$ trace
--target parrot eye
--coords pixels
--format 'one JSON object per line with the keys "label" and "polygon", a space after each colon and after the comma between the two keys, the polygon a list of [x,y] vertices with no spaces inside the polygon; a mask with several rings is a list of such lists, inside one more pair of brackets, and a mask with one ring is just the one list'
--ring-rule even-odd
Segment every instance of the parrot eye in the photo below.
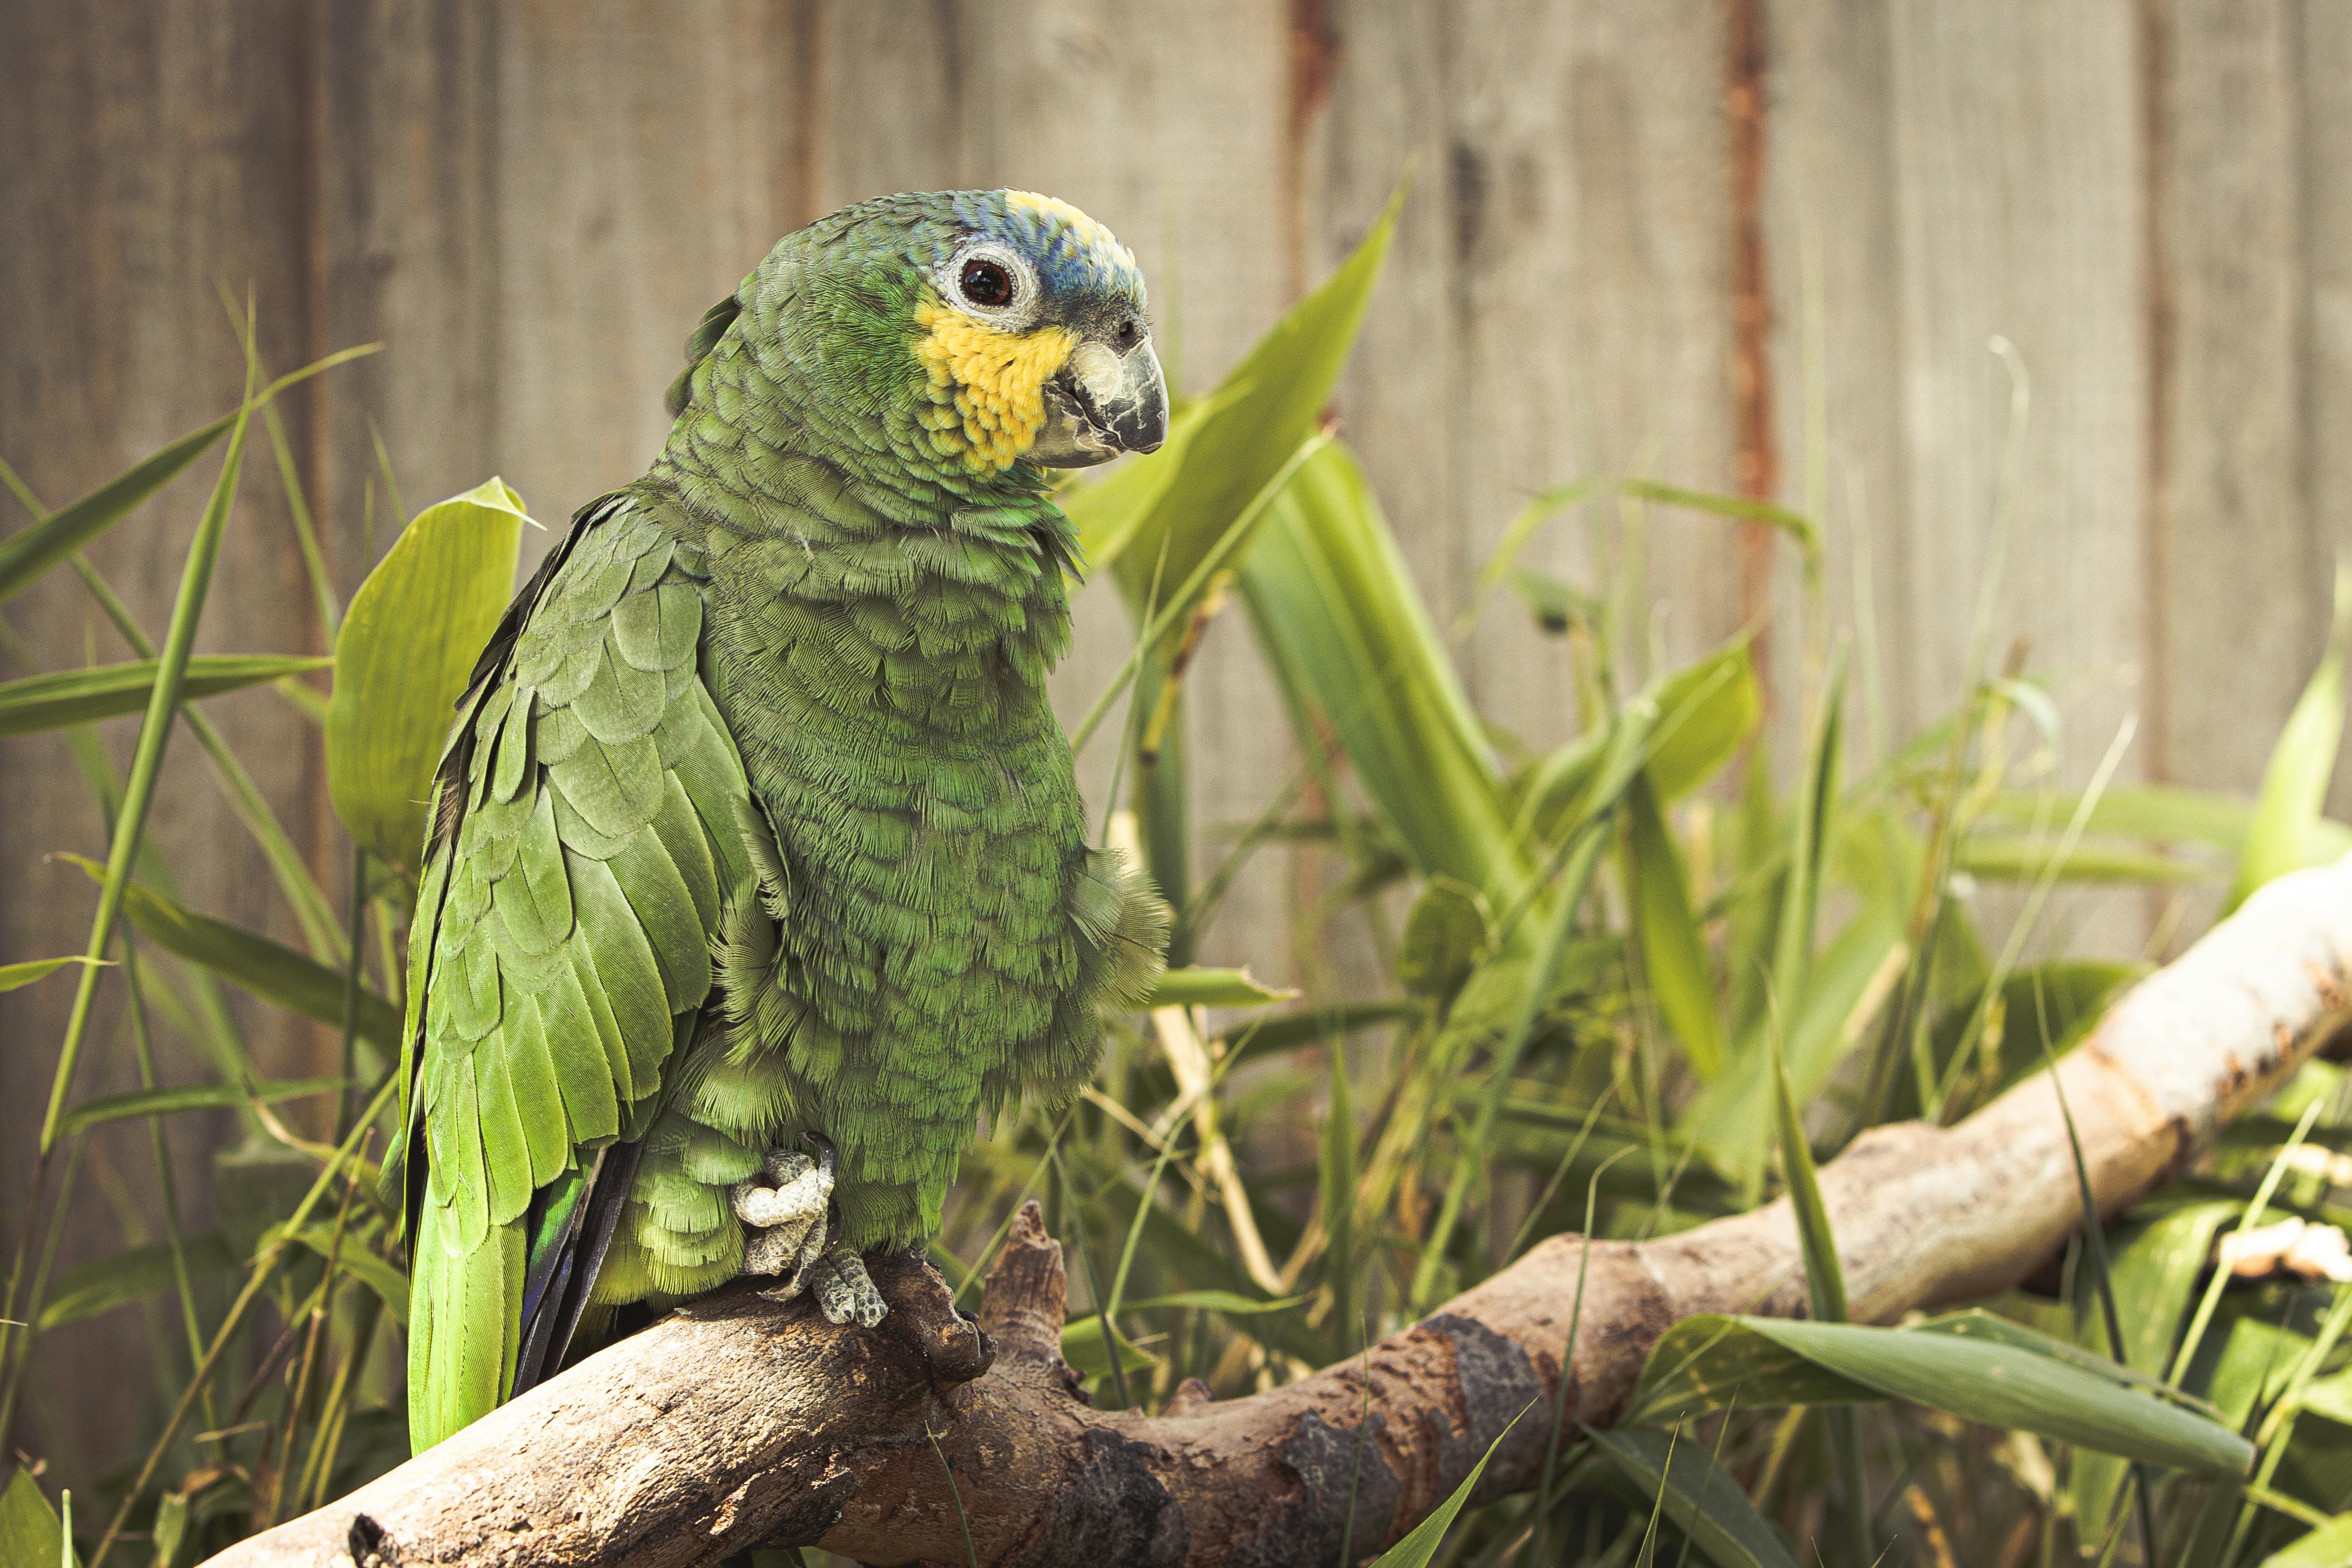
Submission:
{"label": "parrot eye", "polygon": [[1012,303],[1016,292],[1014,281],[1005,268],[994,260],[975,258],[964,265],[958,279],[961,289],[969,303],[990,309],[1001,308]]}

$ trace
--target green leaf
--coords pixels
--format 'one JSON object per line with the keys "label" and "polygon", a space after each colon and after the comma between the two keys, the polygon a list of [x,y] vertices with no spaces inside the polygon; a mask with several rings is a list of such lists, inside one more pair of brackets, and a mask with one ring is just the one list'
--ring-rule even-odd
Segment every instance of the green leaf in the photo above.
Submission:
{"label": "green leaf", "polygon": [[[2225,874],[2227,868],[2208,861],[2182,858],[2122,846],[2078,841],[2057,870],[2058,880],[2077,883],[2132,883],[2158,886],[2213,880]],[[2058,847],[2053,840],[1975,833],[1964,839],[1955,850],[1953,868],[1989,879],[2034,882],[2048,871]]]}
{"label": "green leaf", "polygon": [[1275,989],[1261,984],[1244,968],[1214,968],[1185,967],[1164,971],[1147,1004],[1148,1008],[1176,1007],[1247,1008],[1264,1006],[1295,998],[1299,993],[1292,989]]}
{"label": "green leaf", "polygon": [[1617,1431],[1586,1427],[1585,1434],[1644,1498],[1662,1500],[1666,1517],[1718,1568],[1798,1568],[1799,1560],[1777,1530],[1758,1512],[1733,1476],[1698,1444],[1654,1431]]}
{"label": "green leaf", "polygon": [[[2248,802],[2212,792],[2167,785],[2111,786],[2096,799],[2085,825],[2089,832],[2197,847],[2236,858],[2243,852],[2255,810]],[[1987,818],[2021,826],[2044,826],[2070,822],[2079,805],[2079,796],[2072,795],[2012,793],[1994,795],[1985,805]],[[2352,850],[2352,826],[2327,817],[2308,822],[2299,851],[2301,866],[2326,864]]]}
{"label": "green leaf", "polygon": [[1214,1289],[1192,1289],[1127,1302],[1122,1311],[1192,1309],[1235,1316],[1249,1316],[1291,1310],[1307,1300],[1304,1295],[1268,1300],[1249,1298],[1232,1291]]}
{"label": "green leaf", "polygon": [[27,1468],[18,1466],[0,1500],[0,1564],[9,1568],[50,1568],[60,1563],[68,1568],[78,1563],[58,1516]]}
{"label": "green leaf", "polygon": [[1737,755],[1760,721],[1763,700],[1745,635],[1659,681],[1655,692],[1660,716],[1647,766],[1651,781],[1662,803],[1671,803],[1707,782]]}
{"label": "green leaf", "polygon": [[1990,1426],[2011,1428],[2130,1459],[2223,1476],[2242,1476],[2252,1457],[2252,1447],[2239,1434],[2211,1417],[2141,1391],[2144,1377],[2028,1348],[2016,1334],[1994,1339],[1945,1328],[1906,1331],[1782,1322],[1764,1331],[1883,1393]]}
{"label": "green leaf", "polygon": [[[1062,1335],[1061,1347],[1062,1359],[1084,1378],[1090,1378],[1108,1374],[1111,1363],[1105,1348],[1104,1320],[1100,1312],[1089,1312],[1087,1316],[1066,1326]],[[1122,1369],[1129,1373],[1149,1369],[1155,1364],[1155,1358],[1113,1330]]]}
{"label": "green leaf", "polygon": [[468,676],[512,594],[525,512],[521,499],[494,478],[469,492],[425,510],[410,524],[355,594],[335,644],[335,680],[326,722],[329,789],[335,809],[353,839],[387,863],[415,874],[421,857],[431,781]]}
{"label": "green leaf", "polygon": [[2338,1568],[2352,1561],[2352,1513],[2344,1513],[2262,1560],[2261,1568]]}
{"label": "green leaf", "polygon": [[123,1092],[88,1100],[71,1107],[62,1121],[63,1130],[69,1134],[114,1121],[205,1110],[240,1108],[254,1100],[269,1103],[331,1092],[344,1086],[342,1079],[319,1079],[258,1083],[249,1092],[240,1086],[220,1083],[188,1085]]}
{"label": "green leaf", "polygon": [[[202,967],[272,1005],[322,1023],[340,1027],[344,1016],[346,977],[342,971],[324,965],[293,949],[236,925],[190,910],[140,883],[131,882],[124,887],[123,912],[142,933],[175,956]],[[373,989],[362,988],[358,994],[358,1035],[389,1053],[397,1054],[401,1025],[400,1010]],[[97,881],[105,869],[85,858],[68,855],[60,858],[81,868]]]}
{"label": "green leaf", "polygon": [[1262,1015],[1234,1032],[1236,1042],[1244,1043],[1253,1058],[1320,1043],[1382,1024],[1420,1019],[1425,1012],[1420,1005],[1408,1002],[1363,1002],[1297,1011],[1269,1017]]}
{"label": "green leaf", "polygon": [[30,961],[0,965],[0,993],[14,991],[33,984],[70,964],[92,964],[100,962],[82,955]]}
{"label": "green leaf", "polygon": [[1426,1568],[1434,1557],[1447,1531],[1469,1499],[1492,1458],[1526,1412],[1524,1408],[1498,1436],[1469,1473],[1445,1500],[1410,1532],[1376,1560],[1371,1568]]}
{"label": "green leaf", "polygon": [[1631,895],[1633,934],[1652,999],[1694,1069],[1704,1081],[1718,1078],[1725,1068],[1725,1047],[1703,936],[1689,900],[1686,871],[1659,805],[1659,794],[1645,773],[1626,794],[1625,882]]}
{"label": "green leaf", "polygon": [[[1322,717],[1348,759],[1357,782],[1416,870],[1427,878],[1446,877],[1501,907],[1508,906],[1530,870],[1513,831],[1513,813],[1482,724],[1472,708],[1402,558],[1354,458],[1336,443],[1314,455],[1286,487],[1243,566],[1240,585],[1260,645],[1296,710]],[[1323,735],[1304,735],[1307,746],[1327,744]]]}
{"label": "green leaf", "polygon": [[1747,1317],[1685,1320],[1662,1339],[1636,1389],[1626,1421],[1639,1426],[1726,1406],[1853,1402],[1876,1397],[1900,1399],[1995,1427],[2016,1429],[2123,1458],[2218,1475],[2242,1476],[2253,1457],[2252,1447],[2234,1431],[2206,1416],[2143,1394],[2074,1362],[1977,1335]]}
{"label": "green leaf", "polygon": [[1142,605],[1157,574],[1166,593],[1183,582],[1260,490],[1317,427],[1349,352],[1388,249],[1404,193],[1399,189],[1364,238],[1330,277],[1290,310],[1224,379],[1187,439],[1133,463],[1126,473],[1068,497],[1066,507],[1095,570],[1110,567],[1131,607]]}
{"label": "green leaf", "polygon": [[1409,993],[1443,1003],[1456,996],[1491,945],[1492,933],[1484,902],[1475,891],[1442,877],[1427,882],[1408,911],[1396,962],[1398,980]]}
{"label": "green leaf", "polygon": [[[97,668],[45,674],[0,684],[0,738],[54,730],[75,724],[145,711],[158,670],[157,661],[149,659]],[[331,660],[293,656],[194,657],[188,661],[182,689],[184,701],[201,699],[325,668]]]}
{"label": "green leaf", "polygon": [[409,1303],[409,1280],[405,1274],[346,1232],[339,1248],[335,1245],[331,1225],[310,1225],[293,1234],[292,1238],[324,1260],[332,1251],[337,1269],[361,1281],[377,1296],[396,1322],[406,1327]]}
{"label": "green leaf", "polygon": [[237,416],[233,414],[223,416],[163,448],[93,491],[0,542],[0,602],[22,592],[47,572],[121,521],[196,459],[230,430]]}
{"label": "green leaf", "polygon": [[1812,520],[1789,508],[1748,498],[1696,490],[1637,478],[1618,479],[1616,488],[1621,494],[1736,520],[1764,522],[1788,534],[1809,562],[1820,556],[1822,547],[1819,531]]}
{"label": "green leaf", "polygon": [[184,436],[79,500],[0,542],[0,602],[18,595],[47,572],[116,524],[238,426],[240,416],[268,403],[276,394],[316,374],[372,353],[381,344],[338,350],[260,388],[253,404]]}
{"label": "green leaf", "polygon": [[2352,563],[2337,568],[2333,625],[2328,647],[2274,745],[2241,858],[2231,900],[2232,908],[2263,882],[2303,866],[2302,848],[2313,824],[2317,822],[2335,769],[2344,724],[2346,658],[2352,643]]}
{"label": "green leaf", "polygon": [[[58,1280],[39,1316],[42,1331],[88,1319],[172,1288],[176,1280],[169,1242],[159,1242],[132,1247],[79,1266],[66,1272]],[[191,1279],[202,1279],[236,1268],[237,1259],[222,1233],[213,1231],[185,1237],[184,1250]]]}

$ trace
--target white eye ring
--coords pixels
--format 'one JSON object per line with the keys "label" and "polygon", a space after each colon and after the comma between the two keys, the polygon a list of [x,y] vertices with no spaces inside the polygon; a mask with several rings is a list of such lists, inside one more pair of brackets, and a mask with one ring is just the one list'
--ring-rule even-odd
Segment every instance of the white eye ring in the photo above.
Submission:
{"label": "white eye ring", "polygon": [[[1024,317],[1033,312],[1039,290],[1033,271],[1025,259],[1005,246],[985,241],[959,252],[948,262],[938,280],[941,292],[960,309],[994,322]],[[975,263],[993,264],[1010,280],[1013,289],[1010,299],[992,304],[973,300],[965,292],[964,279]]]}

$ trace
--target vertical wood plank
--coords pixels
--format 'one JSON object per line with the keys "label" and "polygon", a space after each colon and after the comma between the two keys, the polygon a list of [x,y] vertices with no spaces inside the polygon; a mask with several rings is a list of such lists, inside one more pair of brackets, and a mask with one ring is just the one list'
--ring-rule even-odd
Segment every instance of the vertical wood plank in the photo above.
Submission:
{"label": "vertical wood plank", "polygon": [[2169,0],[2153,9],[2149,28],[2158,127],[2153,148],[2157,321],[2152,670],[2158,700],[2151,767],[2161,777],[2185,784],[2249,792],[2258,786],[2269,752],[2326,638],[2331,556],[2307,503],[2303,416],[2307,360],[2300,97],[2294,15],[2287,5]]}
{"label": "vertical wood plank", "polygon": [[[2290,35],[2300,148],[2298,203],[2305,287],[2296,321],[2303,372],[2301,405],[2295,413],[2313,546],[2330,573],[2336,562],[2352,558],[2352,10],[2322,2],[2294,6]],[[2339,765],[2330,800],[2332,815],[2352,816],[2352,767]]]}
{"label": "vertical wood plank", "polygon": [[[669,429],[661,395],[682,363],[683,342],[707,307],[734,289],[792,221],[798,104],[793,51],[800,36],[791,8],[732,0],[667,18],[620,0],[549,0],[497,10],[493,331],[499,364],[489,429],[497,465],[539,515],[557,524],[585,500],[643,472]],[[527,542],[526,565],[551,536]]]}
{"label": "vertical wood plank", "polygon": [[[2146,710],[2150,695],[2135,684],[2148,644],[2151,581],[2142,520],[2149,465],[2147,226],[2138,57],[2131,17],[2120,7],[2056,7],[2005,2],[1961,7],[1906,3],[1895,7],[1891,38],[1906,479],[1902,540],[1886,571],[1903,588],[1909,613],[1898,637],[1893,704],[1898,729],[1915,728],[1949,707],[1965,687],[1976,594],[1987,573],[1990,527],[2008,424],[2009,382],[1986,345],[1998,333],[2015,344],[2032,379],[2032,399],[2012,532],[1992,626],[2004,641],[2012,628],[2031,638],[2030,667],[2056,679],[2068,720],[2064,755],[2077,778],[2104,752],[2126,712]],[[2148,749],[2144,734],[2122,776],[2144,775]]]}
{"label": "vertical wood plank", "polygon": [[[1451,431],[1459,515],[1475,556],[1485,557],[1512,512],[1541,489],[1578,476],[1638,472],[1705,490],[1735,489],[1730,322],[1729,133],[1721,99],[1727,21],[1721,4],[1666,7],[1528,6],[1499,0],[1465,0],[1450,25],[1448,195],[1455,252],[1454,332],[1461,347]],[[1648,522],[1646,585],[1658,611],[1632,638],[1670,661],[1689,658],[1738,626],[1741,580],[1739,536],[1719,521],[1653,510]],[[1502,605],[1484,622],[1472,643],[1471,679],[1483,710],[1537,747],[1559,742],[1575,728],[1569,668],[1558,644],[1539,637],[1515,606]],[[1573,521],[1543,536],[1525,562],[1595,583],[1599,567]]]}

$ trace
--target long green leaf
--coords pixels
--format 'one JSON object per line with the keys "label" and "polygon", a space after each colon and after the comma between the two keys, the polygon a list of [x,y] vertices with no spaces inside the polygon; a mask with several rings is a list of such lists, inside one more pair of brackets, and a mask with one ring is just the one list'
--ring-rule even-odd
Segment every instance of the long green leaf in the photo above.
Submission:
{"label": "long green leaf", "polygon": [[1780,1319],[1740,1319],[1740,1323],[1834,1373],[1885,1394],[1994,1427],[2008,1427],[2136,1460],[2239,1478],[2253,1458],[2253,1445],[2211,1418],[2124,1388],[2108,1378],[2015,1346],[1946,1333],[1905,1333],[1893,1328],[1859,1328],[1852,1323],[1799,1323]]}
{"label": "long green leaf", "polygon": [[2318,819],[2335,770],[2344,723],[2347,649],[2352,649],[2352,563],[2338,568],[2336,586],[2334,623],[2327,648],[2273,747],[2240,862],[2231,900],[2232,908],[2263,882],[2303,866],[2302,847]]}
{"label": "long green leaf", "polygon": [[5,1491],[0,1493],[0,1563],[8,1568],[69,1568],[77,1562],[66,1528],[26,1467],[16,1466]]}
{"label": "long green leaf", "polygon": [[[1110,566],[1132,608],[1141,604],[1156,574],[1170,587],[1184,581],[1254,497],[1315,429],[1328,405],[1385,258],[1404,193],[1401,188],[1349,257],[1271,330],[1213,394],[1213,404],[1180,449],[1173,444],[1096,489],[1108,495],[1073,494],[1067,507],[1097,570]],[[1149,471],[1156,466],[1175,469],[1165,480]]]}
{"label": "long green leaf", "polygon": [[1695,1070],[1704,1081],[1721,1075],[1727,1058],[1702,933],[1689,900],[1686,871],[1659,805],[1659,795],[1644,773],[1626,794],[1625,882],[1631,892],[1633,931],[1651,997]]}
{"label": "long green leaf", "polygon": [[[111,942],[125,890],[129,887],[165,751],[181,700],[184,679],[236,496],[255,397],[249,353],[245,398],[234,419],[222,468],[189,548],[113,832],[86,953],[92,960],[103,960]],[[84,967],[70,1008],[42,1124],[38,1152],[45,1158],[53,1149],[82,1050],[96,993],[98,967]],[[22,1380],[11,1376],[0,1428],[13,1421],[15,1398]],[[77,535],[59,546],[60,556],[84,542]],[[49,531],[58,521],[55,517],[25,532]],[[7,572],[0,565],[0,597],[5,597]]]}
{"label": "long green leaf", "polygon": [[1666,1518],[1718,1568],[1799,1568],[1799,1560],[1777,1530],[1758,1512],[1734,1477],[1696,1443],[1676,1441],[1663,1432],[1585,1428],[1585,1434],[1643,1497],[1662,1502]]}
{"label": "long green leaf", "polygon": [[[26,734],[143,711],[149,703],[159,668],[155,660],[142,660],[91,668],[56,672],[0,684],[0,737]],[[191,658],[184,679],[183,700],[198,700],[325,668],[330,659],[292,656],[219,656]]]}
{"label": "long green leaf", "polygon": [[1486,738],[1355,458],[1335,444],[1317,454],[1288,485],[1243,565],[1240,585],[1261,647],[1298,709],[1325,718],[1367,797],[1423,877],[1445,877],[1484,894],[1499,908],[1513,901],[1531,869],[1512,831],[1513,813]]}
{"label": "long green leaf", "polygon": [[1840,1403],[1882,1396],[1920,1405],[1990,1426],[2022,1430],[2103,1453],[2216,1475],[2242,1475],[2253,1457],[2252,1446],[2231,1428],[2174,1403],[2157,1399],[2074,1363],[1976,1336],[1751,1317],[1688,1319],[1662,1339],[1635,1392],[1626,1421],[1640,1426],[1729,1405]]}
{"label": "long green leaf", "polygon": [[33,984],[70,964],[81,963],[86,964],[95,962],[82,955],[50,959],[26,961],[0,966],[0,993],[13,991]]}
{"label": "long green leaf", "polygon": [[[121,910],[142,933],[175,956],[202,967],[272,1005],[325,1024],[340,1026],[344,1019],[346,973],[320,963],[296,950],[227,921],[191,910],[140,883],[125,883]],[[358,1010],[358,1035],[387,1052],[397,1053],[401,1021],[399,1009],[377,991],[362,989]],[[98,879],[102,868],[82,857],[61,857]]]}
{"label": "long green leaf", "polygon": [[[76,1267],[61,1278],[42,1311],[40,1325],[43,1331],[82,1321],[173,1288],[175,1282],[173,1257],[168,1241],[135,1247]],[[190,1278],[206,1278],[232,1269],[237,1262],[223,1234],[216,1231],[185,1237],[185,1253]]]}
{"label": "long green leaf", "polygon": [[40,576],[118,522],[200,457],[232,428],[239,416],[232,412],[175,441],[87,495],[0,542],[0,602],[21,593]]}
{"label": "long green leaf", "polygon": [[422,851],[431,781],[468,674],[512,594],[525,508],[514,491],[495,478],[470,491],[425,510],[408,526],[354,595],[336,640],[335,681],[326,722],[329,790],[335,809],[354,840],[386,863],[415,874]]}
{"label": "long green leaf", "polygon": [[235,433],[241,440],[244,417],[280,391],[320,372],[374,352],[379,344],[341,350],[269,384],[245,406],[184,436],[87,495],[0,542],[0,602],[16,595],[49,570],[116,524],[171,480],[226,434]]}
{"label": "long green leaf", "polygon": [[1268,1005],[1297,997],[1297,991],[1267,987],[1255,980],[1245,968],[1211,968],[1187,967],[1170,969],[1162,974],[1147,1004],[1150,1008],[1174,1006],[1188,1007],[1246,1008]]}
{"label": "long green leaf", "polygon": [[2352,1513],[2344,1513],[2263,1559],[2260,1568],[2340,1568],[2352,1562]]}
{"label": "long green leaf", "polygon": [[1524,1408],[1501,1432],[1457,1488],[1409,1533],[1373,1562],[1372,1568],[1426,1568],[1434,1557],[1446,1532],[1473,1493],[1489,1461],[1526,1412]]}
{"label": "long green leaf", "polygon": [[341,1079],[325,1078],[259,1083],[248,1090],[240,1086],[217,1083],[187,1085],[127,1091],[84,1100],[69,1109],[63,1125],[68,1135],[118,1120],[207,1110],[241,1108],[252,1101],[271,1103],[331,1092],[344,1087]]}

